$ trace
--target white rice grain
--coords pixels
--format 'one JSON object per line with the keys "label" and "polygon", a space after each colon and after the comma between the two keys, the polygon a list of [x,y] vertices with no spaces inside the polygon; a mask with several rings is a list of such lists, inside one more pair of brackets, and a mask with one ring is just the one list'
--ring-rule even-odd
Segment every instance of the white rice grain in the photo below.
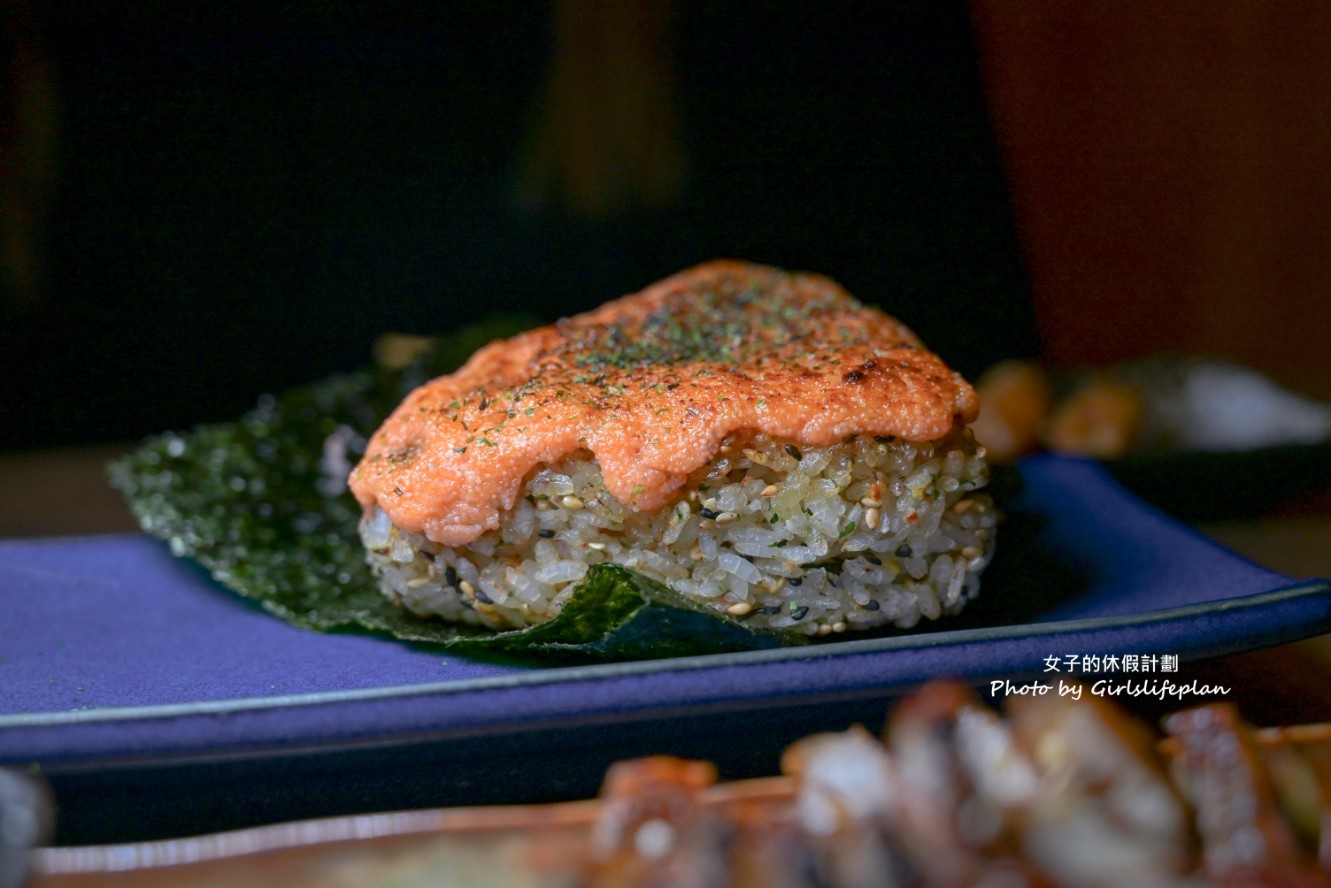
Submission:
{"label": "white rice grain", "polygon": [[533,473],[500,527],[465,547],[447,548],[393,526],[387,515],[375,509],[362,523],[362,538],[385,593],[416,613],[504,628],[540,623],[554,615],[592,563],[614,560],[755,627],[787,628],[815,635],[887,625],[905,627],[959,611],[979,590],[978,576],[991,558],[996,513],[986,494],[974,492],[987,481],[987,467],[968,433],[958,432],[926,445],[861,436],[827,448],[800,447],[799,459],[786,445],[759,434],[733,436],[723,460],[695,471],[674,502],[654,515],[624,509],[606,490],[598,466],[585,450]]}

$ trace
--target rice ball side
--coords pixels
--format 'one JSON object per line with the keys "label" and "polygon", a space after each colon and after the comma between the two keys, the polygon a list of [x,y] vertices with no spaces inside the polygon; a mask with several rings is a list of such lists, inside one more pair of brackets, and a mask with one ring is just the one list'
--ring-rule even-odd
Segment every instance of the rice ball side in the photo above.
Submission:
{"label": "rice ball side", "polygon": [[748,625],[821,635],[890,625],[904,627],[959,611],[979,591],[978,577],[990,558],[996,515],[987,495],[985,454],[966,427],[978,414],[976,391],[900,321],[857,300],[828,277],[717,259],[597,308],[483,347],[455,372],[412,391],[374,433],[347,484],[363,508],[362,537],[386,595],[416,613],[501,629],[538,625],[554,616],[594,563],[617,562]]}
{"label": "rice ball side", "polygon": [[361,535],[386,595],[417,614],[502,629],[538,625],[554,616],[592,564],[613,561],[662,582],[687,597],[754,626],[820,635],[885,626],[908,627],[960,611],[979,591],[979,576],[991,558],[997,512],[982,489],[989,478],[984,452],[967,429],[959,427],[938,440],[916,443],[893,437],[858,435],[827,447],[800,447],[757,432],[736,431],[725,438],[714,459],[690,474],[670,505],[650,513],[627,508],[608,492],[598,463],[587,450],[575,451],[553,465],[538,467],[527,476],[514,506],[501,515],[500,527],[454,548],[396,527],[383,509],[372,509],[361,524]]}

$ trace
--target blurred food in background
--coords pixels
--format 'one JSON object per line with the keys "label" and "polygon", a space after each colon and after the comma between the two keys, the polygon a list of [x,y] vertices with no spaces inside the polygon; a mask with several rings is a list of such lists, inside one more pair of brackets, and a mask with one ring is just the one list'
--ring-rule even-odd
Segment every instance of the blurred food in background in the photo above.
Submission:
{"label": "blurred food in background", "polygon": [[[236,832],[129,845],[42,848],[33,855],[33,888],[71,884],[100,888],[137,884],[283,886],[293,884],[323,886],[358,884],[433,886],[448,884],[599,886],[761,886],[845,888],[864,886],[1206,886],[1327,885],[1331,733],[1326,724],[1254,729],[1235,705],[1213,697],[1226,689],[1157,679],[1081,681],[1067,677],[1014,690],[999,711],[962,684],[931,682],[898,702],[878,737],[862,726],[807,736],[785,749],[779,777],[724,782],[713,763],[664,755],[619,761],[608,767],[598,799],[545,805],[436,809],[280,824]],[[1113,698],[1127,688],[1169,684],[1162,702],[1198,701],[1165,717],[1158,730]]]}
{"label": "blurred food in background", "polygon": [[1004,361],[988,369],[977,381],[982,413],[972,428],[997,462],[1010,462],[1041,449],[1113,461],[1145,454],[1254,451],[1274,447],[1331,442],[1331,404],[1320,403],[1287,390],[1252,369],[1224,360],[1163,355],[1096,368],[1057,371],[1029,361]]}

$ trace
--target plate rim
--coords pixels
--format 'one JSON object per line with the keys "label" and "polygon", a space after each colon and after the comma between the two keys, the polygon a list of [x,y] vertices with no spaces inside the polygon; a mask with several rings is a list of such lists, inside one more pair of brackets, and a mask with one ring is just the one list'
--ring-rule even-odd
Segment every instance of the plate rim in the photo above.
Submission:
{"label": "plate rim", "polygon": [[[383,723],[364,724],[357,712],[422,699],[435,712],[459,699],[458,710],[431,727],[436,737],[451,731],[500,733],[527,729],[537,722],[567,725],[609,718],[646,718],[680,710],[793,705],[837,695],[890,697],[896,688],[928,678],[921,674],[941,653],[969,646],[990,649],[989,655],[966,659],[949,675],[974,684],[986,676],[1035,673],[1028,643],[1041,638],[1071,638],[1137,631],[1140,626],[1160,626],[1152,647],[1170,646],[1183,663],[1288,642],[1331,631],[1331,578],[1293,579],[1232,551],[1132,494],[1101,465],[1087,460],[1040,457],[1029,462],[1043,468],[1042,484],[1066,485],[1061,470],[1104,486],[1129,507],[1133,519],[1147,518],[1234,565],[1242,564],[1266,576],[1253,592],[1147,610],[831,641],[808,646],[644,660],[556,665],[491,675],[275,695],[159,703],[133,706],[0,714],[0,762],[44,761],[59,765],[128,760],[211,758],[238,750],[262,757],[278,748],[340,748],[342,744],[394,743],[402,731],[421,731],[419,717],[397,710]],[[561,714],[544,695],[579,685],[610,687],[599,706],[576,706]],[[192,744],[180,738],[200,718],[232,722],[225,737]],[[171,725],[172,739],[154,746],[149,738],[113,743],[104,733],[123,727],[142,735],[150,727]],[[622,683],[655,683],[659,697],[627,700]],[[513,715],[486,709],[484,694],[505,695],[518,702]],[[265,720],[294,713],[299,722],[283,741]],[[831,659],[866,665],[864,669],[805,671]],[[716,673],[709,687],[686,681],[673,688],[664,686],[674,676],[697,676]],[[779,667],[767,684],[736,679],[763,667]],[[1252,614],[1273,608],[1273,618],[1254,628]],[[327,713],[343,712],[345,724],[330,730]],[[895,659],[898,652],[923,652],[923,658]],[[522,700],[513,694],[535,690],[538,700]],[[794,687],[801,672],[810,679],[807,687]]]}
{"label": "plate rim", "polygon": [[[692,672],[715,667],[753,667],[769,662],[824,659],[833,656],[881,654],[904,648],[941,647],[1059,635],[1072,635],[1151,624],[1160,625],[1226,611],[1259,608],[1283,602],[1326,596],[1331,603],[1331,580],[1307,579],[1274,589],[1236,597],[1129,614],[933,632],[826,643],[811,647],[791,647],[643,660],[580,664],[462,679],[380,687],[169,704],[36,713],[0,714],[0,729],[160,719],[254,711],[421,696],[443,696],[536,685],[567,684],[607,678],[675,671]],[[1307,634],[1288,637],[1289,641],[1318,634],[1314,623]],[[1326,625],[1331,627],[1331,608]]]}
{"label": "plate rim", "polygon": [[[430,732],[395,724],[354,736],[300,736],[297,740],[281,739],[273,732],[257,740],[239,741],[233,738],[217,744],[131,749],[132,744],[56,743],[58,736],[84,729],[131,727],[141,732],[157,726],[228,717],[241,720],[291,713],[395,703],[416,698],[436,703],[490,693],[518,693],[530,687],[521,680],[526,675],[545,687],[588,681],[629,681],[669,672],[698,672],[713,667],[747,670],[775,661],[786,665],[835,657],[861,658],[890,655],[898,645],[876,647],[874,643],[902,638],[831,643],[824,652],[812,655],[805,649],[745,652],[663,660],[577,666],[442,683],[259,698],[259,704],[220,711],[214,701],[141,708],[128,718],[113,710],[12,716],[0,721],[0,730],[11,736],[41,734],[44,746],[9,762],[37,763],[46,774],[111,771],[241,760],[264,761],[282,757],[393,746],[419,742],[459,740],[664,718],[690,707],[702,713],[797,706],[817,700],[891,698],[924,680],[924,676],[888,677],[790,697],[749,694],[685,703],[673,699],[560,715],[545,711],[504,719],[473,718],[464,724],[440,725]],[[1303,604],[1305,610],[1320,599],[1318,618],[1290,618],[1257,637],[1230,632],[1178,652],[1182,663],[1300,640],[1331,629],[1331,580],[1312,579],[1249,595],[1143,613],[935,633],[919,649],[947,650],[962,645],[993,642],[1012,644],[1030,638],[1074,637],[1126,630],[1145,624],[1167,626],[1219,616],[1233,620],[1256,609]],[[1030,668],[963,671],[951,676],[974,686],[1000,675],[1008,678],[1033,677],[1039,673]],[[1161,678],[1153,673],[1139,673],[1143,678]],[[0,748],[0,767],[8,759]]]}

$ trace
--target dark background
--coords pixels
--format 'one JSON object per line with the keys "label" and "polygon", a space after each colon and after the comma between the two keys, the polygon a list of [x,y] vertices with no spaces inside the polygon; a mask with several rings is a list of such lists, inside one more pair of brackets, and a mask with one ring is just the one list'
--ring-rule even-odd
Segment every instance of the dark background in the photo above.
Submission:
{"label": "dark background", "polygon": [[510,1],[479,4],[223,3],[53,4],[32,6],[58,98],[57,176],[44,233],[44,276],[37,301],[4,300],[1,320],[0,449],[118,440],[238,415],[258,396],[367,362],[374,337],[386,331],[438,333],[497,311],[526,311],[548,319],[595,305],[697,262],[726,255],[825,273],[902,318],[953,365],[971,376],[1001,357],[1034,355],[1038,347],[1009,206],[983,96],[968,10],[964,3],[850,4],[677,2],[673,17],[686,178],[674,205],[587,218],[552,206],[524,210],[512,196],[520,146],[532,123],[552,50],[550,5]]}

